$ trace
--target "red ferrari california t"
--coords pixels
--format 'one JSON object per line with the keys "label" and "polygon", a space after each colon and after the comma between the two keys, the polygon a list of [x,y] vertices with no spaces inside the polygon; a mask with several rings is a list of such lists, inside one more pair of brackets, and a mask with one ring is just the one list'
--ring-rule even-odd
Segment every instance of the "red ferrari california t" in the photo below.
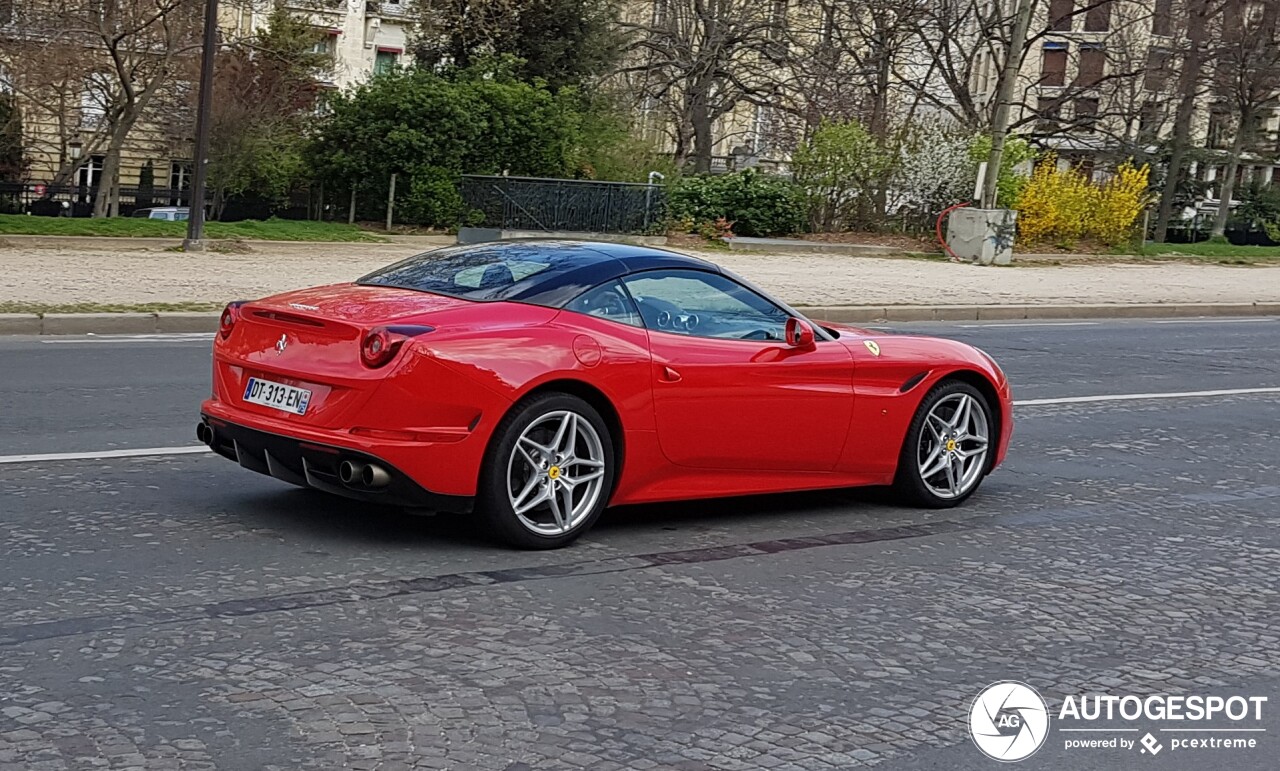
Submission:
{"label": "red ferrari california t", "polygon": [[197,436],[215,451],[247,468],[292,483],[365,501],[481,515],[494,534],[521,548],[553,548],[569,543],[592,526],[606,506],[891,483],[908,503],[943,508],[965,501],[1004,456],[1012,428],[1010,392],[1004,373],[985,352],[957,341],[880,333],[813,320],[711,262],[668,251],[629,245],[533,240],[450,247],[412,257],[351,282],[227,305],[214,344],[213,396],[203,404]]}

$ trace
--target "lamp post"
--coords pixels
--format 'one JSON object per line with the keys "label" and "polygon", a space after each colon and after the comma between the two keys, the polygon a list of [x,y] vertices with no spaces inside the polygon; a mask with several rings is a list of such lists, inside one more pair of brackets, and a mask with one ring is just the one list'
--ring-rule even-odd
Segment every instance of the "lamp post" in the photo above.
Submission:
{"label": "lamp post", "polygon": [[83,148],[83,143],[77,135],[67,142],[67,148],[71,161],[79,161],[82,156]]}
{"label": "lamp post", "polygon": [[205,194],[209,139],[209,120],[212,104],[212,90],[217,41],[217,0],[206,0],[199,94],[194,148],[192,185],[187,234],[183,244],[184,252],[204,251],[203,236],[205,220]]}

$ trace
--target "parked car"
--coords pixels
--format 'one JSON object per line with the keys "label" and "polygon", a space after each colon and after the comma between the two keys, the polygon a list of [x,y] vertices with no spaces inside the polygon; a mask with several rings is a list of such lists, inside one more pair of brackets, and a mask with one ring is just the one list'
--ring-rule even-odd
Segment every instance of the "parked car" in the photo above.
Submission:
{"label": "parked car", "polygon": [[133,212],[132,216],[136,218],[146,218],[155,220],[176,221],[185,221],[189,219],[189,207],[171,207],[154,207],[138,209]]}

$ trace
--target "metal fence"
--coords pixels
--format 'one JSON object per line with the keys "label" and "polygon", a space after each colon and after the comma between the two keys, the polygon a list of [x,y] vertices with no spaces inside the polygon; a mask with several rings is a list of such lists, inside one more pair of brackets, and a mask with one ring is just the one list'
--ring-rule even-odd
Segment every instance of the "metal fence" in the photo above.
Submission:
{"label": "metal fence", "polygon": [[480,213],[481,221],[470,220],[467,224],[479,227],[522,230],[630,234],[644,234],[660,229],[665,218],[666,199],[661,186],[638,183],[494,176],[464,175],[461,182],[461,195],[468,209]]}
{"label": "metal fence", "polygon": [[[0,213],[18,213],[42,216],[63,216],[86,217],[91,216],[98,191],[98,186],[64,185],[57,186],[34,183],[0,182]],[[163,188],[120,187],[119,192],[119,216],[130,216],[135,209],[163,206],[188,206],[190,201],[190,191],[186,189],[178,190]]]}

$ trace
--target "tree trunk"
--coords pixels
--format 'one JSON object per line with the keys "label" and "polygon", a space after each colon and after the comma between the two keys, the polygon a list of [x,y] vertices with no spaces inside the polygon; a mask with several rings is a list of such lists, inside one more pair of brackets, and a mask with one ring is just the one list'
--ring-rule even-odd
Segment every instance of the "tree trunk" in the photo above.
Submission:
{"label": "tree trunk", "polygon": [[1249,138],[1249,129],[1252,119],[1252,115],[1241,113],[1240,122],[1236,132],[1224,172],[1224,178],[1220,187],[1220,202],[1211,231],[1211,238],[1221,238],[1225,236],[1225,230],[1230,214],[1230,203],[1234,193],[1236,176],[1240,163],[1240,159]]}
{"label": "tree trunk", "polygon": [[109,217],[111,204],[115,196],[112,181],[115,177],[119,164],[120,157],[119,148],[114,146],[114,141],[113,146],[109,147],[105,156],[102,169],[99,175],[97,191],[94,199],[93,218],[100,218]]}
{"label": "tree trunk", "polygon": [[1161,194],[1159,209],[1153,239],[1159,243],[1166,240],[1182,170],[1190,142],[1190,131],[1198,94],[1198,89],[1208,17],[1210,0],[1200,0],[1194,13],[1188,15],[1188,47],[1179,75],[1178,89],[1180,100],[1176,109],[1169,161]]}
{"label": "tree trunk", "polygon": [[714,143],[711,115],[706,102],[706,93],[700,93],[693,96],[690,113],[694,143],[693,152],[695,173],[707,173],[711,172]]}
{"label": "tree trunk", "polygon": [[136,115],[126,111],[119,116],[118,121],[111,132],[99,178],[98,193],[94,201],[93,217],[98,218],[112,216],[112,211],[118,211],[118,186],[120,159],[122,148],[136,119]]}
{"label": "tree trunk", "polygon": [[1034,0],[1020,0],[1002,70],[991,130],[992,140],[983,184],[981,206],[988,209],[997,206],[998,182],[1017,79],[1026,50],[1026,39],[1034,8]]}

